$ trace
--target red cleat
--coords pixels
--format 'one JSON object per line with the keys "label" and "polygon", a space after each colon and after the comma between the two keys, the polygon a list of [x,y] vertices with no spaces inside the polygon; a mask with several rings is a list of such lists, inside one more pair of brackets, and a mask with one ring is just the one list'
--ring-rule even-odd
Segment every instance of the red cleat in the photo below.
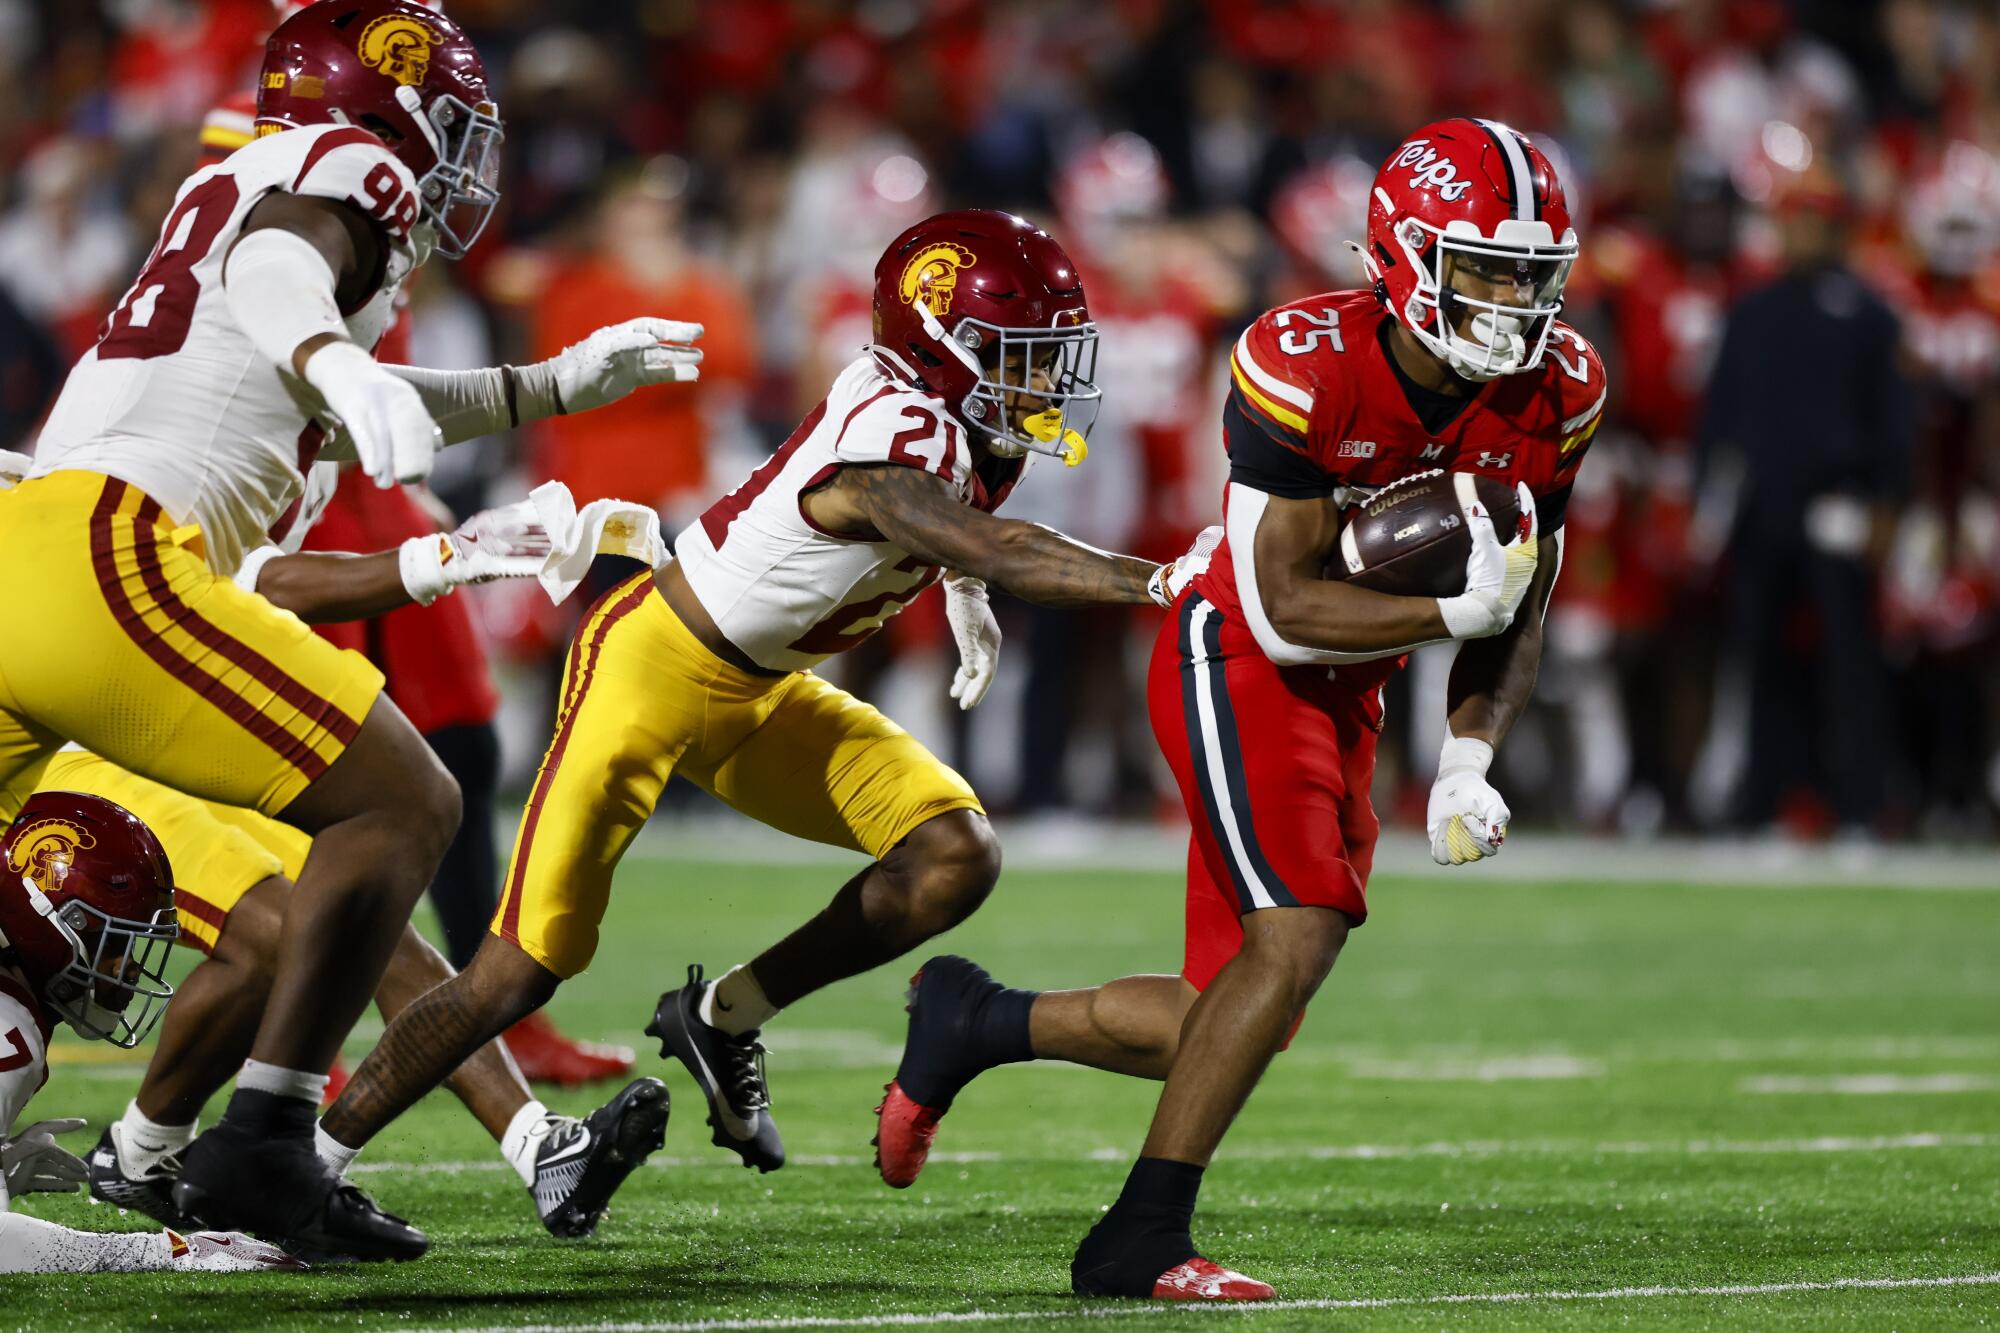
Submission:
{"label": "red cleat", "polygon": [[328,1081],[321,1098],[321,1108],[330,1106],[335,1102],[349,1082],[350,1074],[342,1061],[337,1057],[328,1072]]}
{"label": "red cleat", "polygon": [[1222,1267],[1203,1257],[1197,1256],[1163,1273],[1153,1287],[1152,1298],[1158,1300],[1185,1301],[1261,1301],[1273,1299],[1276,1291],[1268,1284]]}
{"label": "red cleat", "polygon": [[873,1142],[876,1149],[875,1163],[883,1181],[895,1188],[906,1188],[913,1184],[922,1170],[932,1147],[944,1111],[921,1105],[909,1098],[896,1081],[885,1086],[885,1099],[875,1110],[879,1119],[878,1132]]}
{"label": "red cleat", "polygon": [[631,1048],[575,1040],[562,1035],[544,1014],[537,1012],[521,1020],[502,1035],[527,1080],[571,1087],[625,1077],[633,1070],[636,1058]]}

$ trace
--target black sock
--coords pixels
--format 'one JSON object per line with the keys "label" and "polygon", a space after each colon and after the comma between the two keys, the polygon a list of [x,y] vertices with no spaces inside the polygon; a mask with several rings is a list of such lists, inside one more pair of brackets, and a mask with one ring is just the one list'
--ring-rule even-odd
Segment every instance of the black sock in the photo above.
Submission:
{"label": "black sock", "polygon": [[1072,1284],[1077,1293],[1149,1297],[1159,1277],[1197,1254],[1191,1239],[1191,1222],[1204,1167],[1172,1160],[1141,1157],[1134,1165],[1118,1200],[1103,1216],[1082,1243],[1072,1263]]}
{"label": "black sock", "polygon": [[497,737],[490,723],[441,727],[424,738],[462,788],[464,816],[428,891],[445,939],[445,952],[455,971],[464,971],[484,941],[497,906],[500,869],[495,854],[494,799],[499,757]]}
{"label": "black sock", "polygon": [[981,1064],[987,1067],[1003,1064],[1029,1061],[1035,1059],[1030,1040],[1030,1011],[1039,992],[1021,989],[1001,988],[988,995],[980,1004],[971,1021],[972,1035]]}
{"label": "black sock", "polygon": [[317,1104],[302,1098],[256,1090],[238,1088],[232,1094],[223,1118],[231,1127],[264,1138],[303,1138],[310,1143],[317,1121]]}

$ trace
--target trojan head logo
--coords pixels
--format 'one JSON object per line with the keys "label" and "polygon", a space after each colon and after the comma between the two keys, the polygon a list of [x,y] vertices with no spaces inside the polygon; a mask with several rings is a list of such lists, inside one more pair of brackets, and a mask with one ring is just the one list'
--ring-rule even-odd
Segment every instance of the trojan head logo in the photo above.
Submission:
{"label": "trojan head logo", "polygon": [[96,846],[95,836],[70,821],[52,818],[36,821],[18,829],[13,836],[8,852],[8,869],[14,875],[26,877],[45,893],[53,893],[61,889],[73,864],[77,851]]}
{"label": "trojan head logo", "polygon": [[425,80],[432,49],[441,39],[431,26],[416,19],[399,14],[380,17],[364,26],[356,50],[366,64],[402,85],[413,86]]}
{"label": "trojan head logo", "polygon": [[915,305],[921,302],[934,316],[943,316],[950,310],[960,268],[976,262],[976,256],[962,247],[947,243],[926,246],[914,254],[906,265],[899,283],[900,297],[906,304]]}

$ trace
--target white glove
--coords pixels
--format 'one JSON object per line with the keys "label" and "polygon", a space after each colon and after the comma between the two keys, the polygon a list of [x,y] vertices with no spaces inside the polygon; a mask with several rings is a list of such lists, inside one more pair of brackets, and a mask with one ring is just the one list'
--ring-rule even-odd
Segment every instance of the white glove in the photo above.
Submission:
{"label": "white glove", "polygon": [[399,564],[405,588],[416,602],[425,606],[459,586],[502,579],[536,577],[551,549],[551,542],[532,501],[525,500],[476,514],[453,532],[406,539],[399,551]]}
{"label": "white glove", "polygon": [[1528,532],[1502,545],[1484,505],[1479,502],[1472,474],[1456,472],[1452,477],[1471,539],[1465,592],[1458,596],[1438,599],[1441,614],[1454,639],[1480,638],[1498,634],[1507,629],[1534,578],[1538,557],[1538,521],[1532,496],[1524,483],[1517,483],[1517,498],[1522,513],[1528,517]]}
{"label": "white glove", "polygon": [[704,331],[700,324],[645,317],[599,329],[550,360],[562,412],[570,414],[591,410],[616,401],[645,385],[695,381],[703,352],[688,345],[701,337]]}
{"label": "white glove", "polygon": [[200,1231],[181,1233],[168,1229],[164,1232],[169,1252],[169,1267],[175,1271],[232,1272],[306,1269],[306,1265],[282,1249],[239,1232]]}
{"label": "white glove", "polygon": [[304,367],[304,378],[318,390],[351,439],[361,467],[379,488],[387,489],[399,482],[418,482],[429,476],[444,439],[415,387],[385,370],[366,352],[350,342],[335,341],[316,350]]}
{"label": "white glove", "polygon": [[54,1136],[82,1129],[86,1123],[82,1118],[63,1118],[34,1123],[0,1146],[0,1176],[4,1176],[6,1193],[16,1196],[33,1192],[74,1192],[88,1177],[88,1168],[83,1160],[55,1143]]}
{"label": "white glove", "polygon": [[1502,797],[1485,779],[1494,753],[1491,745],[1478,739],[1448,737],[1443,747],[1427,810],[1427,827],[1433,859],[1440,865],[1459,865],[1497,854],[1506,836],[1511,814]]}
{"label": "white glove", "polygon": [[950,697],[957,701],[962,711],[975,707],[982,699],[995,675],[1002,634],[991,609],[986,584],[976,577],[962,575],[945,579],[947,617],[958,648],[960,663],[950,689]]}
{"label": "white glove", "polygon": [[1149,580],[1148,592],[1154,602],[1161,607],[1171,607],[1188,583],[1205,571],[1224,537],[1224,529],[1220,526],[1210,526],[1200,532],[1187,552],[1174,560],[1158,567]]}

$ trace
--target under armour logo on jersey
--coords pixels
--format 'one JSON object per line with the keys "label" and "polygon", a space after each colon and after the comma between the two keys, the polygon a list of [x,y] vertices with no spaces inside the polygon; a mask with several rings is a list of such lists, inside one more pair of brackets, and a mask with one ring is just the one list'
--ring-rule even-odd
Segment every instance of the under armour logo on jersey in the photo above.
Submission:
{"label": "under armour logo on jersey", "polygon": [[1489,451],[1482,451],[1475,462],[1475,466],[1505,469],[1511,465],[1511,451],[1505,453],[1495,454]]}
{"label": "under armour logo on jersey", "polygon": [[1440,459],[1444,453],[1445,447],[1442,442],[1433,442],[1424,446],[1421,453],[1422,461],[1434,461]]}
{"label": "under armour logo on jersey", "polygon": [[1468,191],[1472,182],[1459,177],[1454,163],[1444,158],[1425,140],[1414,140],[1407,144],[1394,160],[1397,167],[1410,167],[1413,171],[1408,187],[1433,190],[1442,200],[1455,203]]}

